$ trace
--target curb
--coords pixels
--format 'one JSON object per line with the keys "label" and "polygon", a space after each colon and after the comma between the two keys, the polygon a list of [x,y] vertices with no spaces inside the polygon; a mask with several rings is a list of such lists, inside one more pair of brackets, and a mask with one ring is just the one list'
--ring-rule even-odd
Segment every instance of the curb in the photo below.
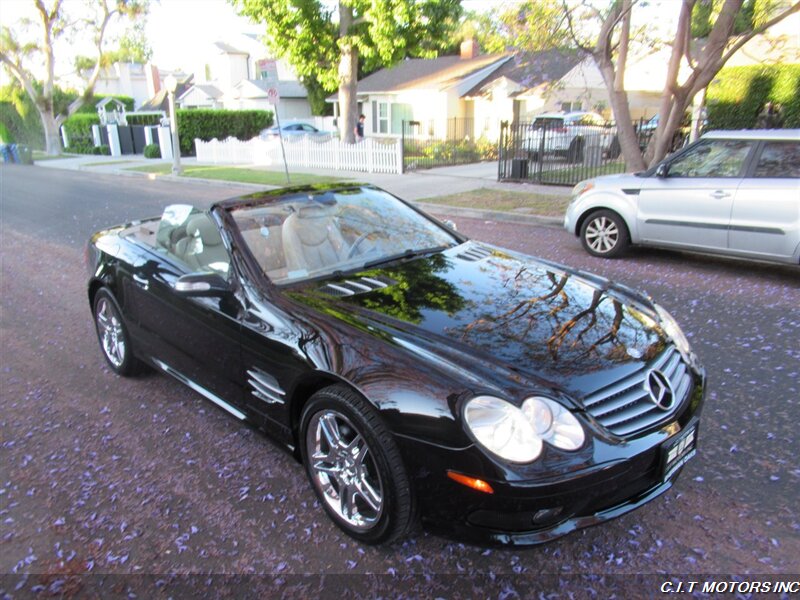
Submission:
{"label": "curb", "polygon": [[526,224],[558,228],[563,227],[563,218],[535,215],[515,213],[450,206],[446,205],[412,201],[413,204],[425,211],[435,215],[454,216],[458,216],[466,218],[479,219],[520,224]]}

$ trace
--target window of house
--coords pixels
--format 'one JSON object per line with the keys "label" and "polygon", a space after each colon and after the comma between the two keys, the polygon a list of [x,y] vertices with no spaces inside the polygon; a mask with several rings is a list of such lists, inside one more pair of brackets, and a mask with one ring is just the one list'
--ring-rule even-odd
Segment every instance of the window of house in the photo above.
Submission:
{"label": "window of house", "polygon": [[566,102],[561,102],[561,112],[572,112],[581,110],[581,101],[568,101]]}
{"label": "window of house", "polygon": [[800,178],[800,143],[789,141],[776,141],[765,143],[755,170],[754,177],[763,178]]}
{"label": "window of house", "polygon": [[383,134],[389,133],[390,119],[390,108],[389,103],[383,102],[378,102],[378,125],[377,132]]}

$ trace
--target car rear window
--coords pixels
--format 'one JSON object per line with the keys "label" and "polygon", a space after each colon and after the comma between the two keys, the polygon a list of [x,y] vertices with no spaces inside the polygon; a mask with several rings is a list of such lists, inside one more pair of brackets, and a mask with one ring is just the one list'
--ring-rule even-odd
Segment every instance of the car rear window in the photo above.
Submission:
{"label": "car rear window", "polygon": [[548,117],[544,118],[540,117],[535,119],[533,123],[533,129],[551,129],[562,128],[564,125],[564,118],[552,118]]}
{"label": "car rear window", "polygon": [[755,169],[753,177],[760,178],[800,178],[800,142],[788,141],[775,141],[765,143]]}

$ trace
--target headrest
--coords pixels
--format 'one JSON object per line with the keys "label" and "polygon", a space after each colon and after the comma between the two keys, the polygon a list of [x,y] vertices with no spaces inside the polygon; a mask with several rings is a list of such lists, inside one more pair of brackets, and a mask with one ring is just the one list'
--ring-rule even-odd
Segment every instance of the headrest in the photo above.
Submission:
{"label": "headrest", "polygon": [[188,235],[194,237],[199,236],[202,240],[204,245],[209,246],[220,245],[222,241],[218,231],[214,223],[205,215],[199,215],[190,219],[186,228]]}

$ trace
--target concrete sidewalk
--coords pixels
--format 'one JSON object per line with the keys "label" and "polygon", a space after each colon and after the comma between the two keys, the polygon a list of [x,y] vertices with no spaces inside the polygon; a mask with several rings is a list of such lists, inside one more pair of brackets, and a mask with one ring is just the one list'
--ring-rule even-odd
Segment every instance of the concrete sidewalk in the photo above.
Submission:
{"label": "concrete sidewalk", "polygon": [[[405,200],[413,201],[432,213],[494,220],[535,223],[545,225],[560,226],[562,220],[558,218],[508,212],[492,211],[489,206],[484,209],[462,208],[426,203],[426,199],[485,188],[563,196],[568,196],[571,188],[520,183],[502,183],[497,181],[498,162],[486,162],[474,164],[415,171],[399,175],[310,168],[295,169],[296,174],[308,174],[324,177],[333,177],[374,184]],[[74,157],[36,161],[36,166],[124,176],[166,180],[187,181],[186,178],[169,174],[151,174],[129,170],[135,167],[162,164],[172,165],[170,160],[146,159],[140,155],[128,155],[121,157],[83,155]],[[252,184],[195,178],[190,178],[191,182],[206,182],[212,185],[233,184],[260,189],[273,189],[280,186]],[[282,165],[268,167],[244,165],[248,168],[283,173]],[[194,157],[181,158],[181,165],[186,167],[199,165]]]}

